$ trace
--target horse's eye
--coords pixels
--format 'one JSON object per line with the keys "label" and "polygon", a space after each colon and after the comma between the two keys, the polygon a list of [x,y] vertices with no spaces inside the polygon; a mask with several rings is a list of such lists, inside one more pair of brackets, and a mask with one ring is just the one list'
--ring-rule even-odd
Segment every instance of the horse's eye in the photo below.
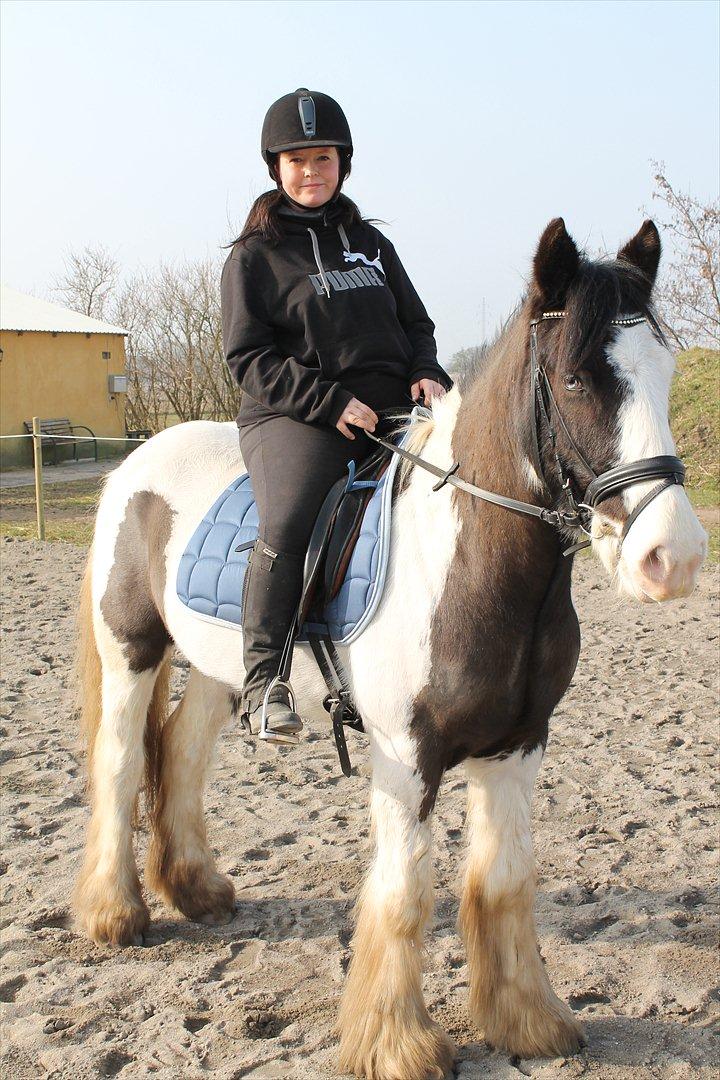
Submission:
{"label": "horse's eye", "polygon": [[564,387],[569,391],[577,391],[583,389],[583,384],[580,378],[575,374],[569,374],[564,377]]}

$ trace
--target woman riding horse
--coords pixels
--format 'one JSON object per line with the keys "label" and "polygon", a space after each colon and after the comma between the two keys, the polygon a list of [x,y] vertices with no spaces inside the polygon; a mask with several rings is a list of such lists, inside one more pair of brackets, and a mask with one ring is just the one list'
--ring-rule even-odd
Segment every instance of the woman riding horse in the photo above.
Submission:
{"label": "woman riding horse", "polygon": [[[259,517],[258,538],[251,554],[243,590],[243,721],[253,732],[259,731],[264,697],[280,666],[280,655],[301,595],[304,559],[312,526],[327,491],[347,470],[349,460],[359,461],[372,451],[364,430],[375,431],[381,411],[408,407],[423,396],[427,404],[452,387],[452,381],[437,361],[433,325],[392,245],[340,190],[350,172],[353,147],[348,121],[338,103],[325,94],[300,88],[273,103],[264,120],[260,149],[277,188],[258,197],[224,267],[222,278],[222,316],[225,358],[243,393],[238,420],[242,457],[251,479]],[[288,734],[303,727],[283,682],[273,685],[266,705],[268,730]]]}
{"label": "woman riding horse", "polygon": [[[423,459],[396,485],[384,596],[368,626],[340,654],[368,737],[375,855],[360,898],[340,1013],[340,1070],[373,1080],[441,1080],[454,1060],[453,1043],[427,1009],[422,992],[423,941],[433,910],[432,818],[443,775],[464,761],[467,783],[467,862],[459,917],[467,952],[470,1015],[488,1043],[520,1057],[569,1055],[582,1040],[578,1018],[555,994],[539,951],[533,912],[535,880],[530,801],[555,708],[570,684],[579,655],[580,633],[571,593],[572,553],[583,525],[609,574],[626,596],[656,602],[690,594],[706,552],[706,536],[687,499],[668,421],[668,399],[674,363],[653,314],[651,297],[660,255],[660,235],[648,220],[612,261],[583,258],[560,218],[549,223],[536,248],[528,294],[481,362],[410,426],[404,448]],[[203,791],[218,733],[232,719],[245,674],[233,625],[186,606],[178,594],[179,574],[202,511],[238,478],[236,425],[197,421],[170,427],[136,449],[108,478],[101,497],[80,609],[83,722],[90,754],[93,814],[73,907],[86,934],[99,943],[140,944],[150,923],[133,849],[133,822],[143,770],[151,830],[145,882],[158,896],[193,920],[216,926],[236,919],[235,880],[219,868],[206,830]],[[346,443],[340,430],[279,417],[255,429],[292,431],[295,442],[274,469],[313,477],[294,460],[305,447],[341,445],[337,475],[359,441]],[[321,303],[333,304],[343,296],[321,297],[301,230],[254,262],[268,302],[272,300],[270,264],[284,252],[299,293],[302,268]],[[301,708],[322,731],[324,682],[310,650],[302,645],[295,663]],[[360,224],[346,253],[367,258],[393,278],[392,248]],[[185,691],[168,716],[170,665],[176,649],[190,666]],[[311,227],[327,260],[338,257],[332,230]],[[275,358],[275,371],[283,364],[309,387],[318,371]],[[440,487],[428,464],[444,473],[457,461],[459,469]],[[329,287],[346,278],[340,270],[323,270]],[[352,293],[382,293],[387,286],[356,286]],[[280,511],[273,502],[264,519],[266,531]],[[280,356],[299,353],[280,335]],[[274,361],[270,337],[257,351]],[[332,393],[347,395],[350,373]],[[336,385],[319,379],[317,394]]]}

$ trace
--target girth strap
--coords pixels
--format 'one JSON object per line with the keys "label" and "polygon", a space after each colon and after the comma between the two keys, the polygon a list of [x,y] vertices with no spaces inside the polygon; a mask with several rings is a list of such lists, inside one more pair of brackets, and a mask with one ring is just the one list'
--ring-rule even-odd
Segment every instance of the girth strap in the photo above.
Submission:
{"label": "girth strap", "polygon": [[348,778],[351,774],[351,764],[344,731],[345,725],[360,731],[364,730],[363,724],[352,699],[351,691],[342,664],[329,634],[310,632],[307,637],[317,663],[328,689],[323,705],[330,714],[335,741],[342,772]]}

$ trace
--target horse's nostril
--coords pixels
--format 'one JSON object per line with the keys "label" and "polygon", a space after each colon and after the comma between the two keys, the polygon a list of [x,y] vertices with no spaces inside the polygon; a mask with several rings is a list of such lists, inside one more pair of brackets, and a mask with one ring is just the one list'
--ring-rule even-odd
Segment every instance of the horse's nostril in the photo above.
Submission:
{"label": "horse's nostril", "polygon": [[673,561],[667,549],[663,547],[659,546],[652,549],[644,558],[641,565],[641,572],[648,579],[655,582],[661,582],[671,573],[673,566]]}

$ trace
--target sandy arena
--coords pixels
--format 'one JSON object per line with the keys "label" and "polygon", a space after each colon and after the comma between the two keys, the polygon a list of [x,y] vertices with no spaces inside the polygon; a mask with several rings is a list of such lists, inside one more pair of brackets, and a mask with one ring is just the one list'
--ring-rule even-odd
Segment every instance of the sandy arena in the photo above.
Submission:
{"label": "sandy arena", "polygon": [[[112,1077],[322,1080],[335,1076],[337,1051],[333,1028],[348,960],[352,901],[370,858],[367,813],[369,783],[361,736],[348,736],[358,776],[344,780],[328,729],[308,731],[299,749],[280,753],[229,729],[222,737],[207,799],[211,843],[237,886],[237,915],[231,924],[218,930],[188,922],[151,898],[152,924],[146,946],[120,950],[97,947],[73,931],[69,899],[80,861],[88,815],[73,699],[73,620],[85,551],[68,545],[6,540],[0,547],[3,562],[2,831],[3,968],[0,983],[3,1016],[2,1075],[11,1079]],[[583,629],[583,650],[575,680],[553,719],[550,743],[537,789],[534,814],[539,876],[536,910],[541,946],[555,990],[574,1007],[585,1026],[589,1045],[577,1058],[514,1063],[488,1049],[466,1017],[467,967],[456,924],[463,845],[464,778],[460,768],[446,777],[435,817],[437,904],[433,930],[428,939],[425,990],[430,1012],[448,1029],[458,1048],[456,1075],[464,1080],[534,1077],[669,1078],[715,1077],[718,1058],[711,1035],[718,1004],[715,900],[717,819],[712,788],[717,765],[718,567],[705,568],[694,597],[666,606],[643,606],[618,599],[599,566],[582,557],[575,568],[575,598]],[[176,698],[186,670],[180,657],[174,667]],[[138,857],[142,866],[147,834],[139,832]]]}

